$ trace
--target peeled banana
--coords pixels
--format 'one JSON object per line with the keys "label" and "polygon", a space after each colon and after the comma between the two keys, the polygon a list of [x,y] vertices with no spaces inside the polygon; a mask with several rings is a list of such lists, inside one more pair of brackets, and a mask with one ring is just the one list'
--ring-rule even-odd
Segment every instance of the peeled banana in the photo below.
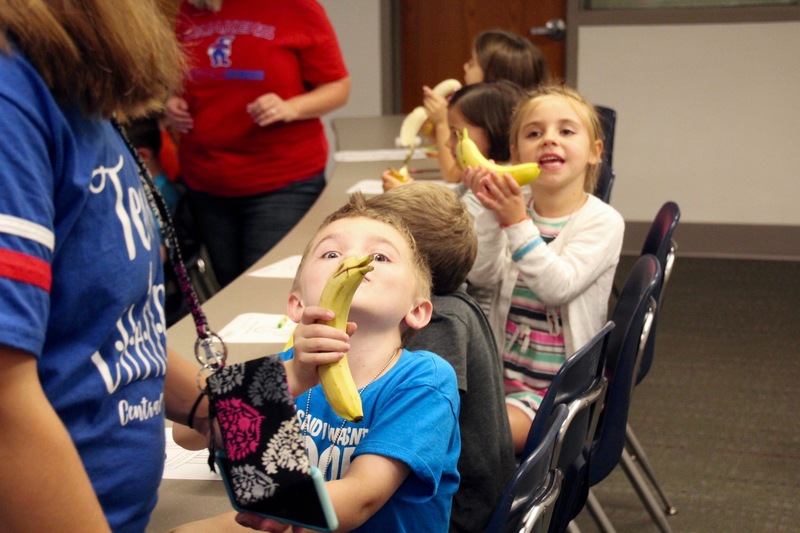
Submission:
{"label": "peeled banana", "polygon": [[[333,320],[320,322],[346,332],[347,322],[352,299],[364,276],[374,268],[370,265],[373,255],[360,258],[348,258],[342,261],[335,272],[331,275],[322,291],[318,305],[331,310],[336,314]],[[362,420],[363,414],[361,399],[349,368],[346,353],[343,358],[337,362],[319,366],[318,371],[325,396],[336,414],[349,421],[358,422]]]}
{"label": "peeled banana", "polygon": [[408,182],[411,176],[408,168],[407,163],[400,168],[401,169],[396,169],[392,167],[389,167],[389,171],[393,177],[402,182]]}
{"label": "peeled banana", "polygon": [[487,159],[480,151],[474,141],[469,138],[468,131],[465,127],[456,146],[456,156],[458,163],[462,169],[468,166],[475,167],[479,166],[498,174],[500,176],[506,174],[510,174],[520,186],[528,184],[538,177],[540,170],[538,163],[526,163],[514,165],[502,165],[494,163]]}
{"label": "peeled banana", "polygon": [[[401,125],[399,137],[401,146],[409,148],[415,147],[418,134],[428,117],[427,113],[423,106],[417,106],[404,119]],[[452,93],[461,88],[461,83],[455,79],[447,79],[434,86],[433,92],[444,98],[449,97]]]}

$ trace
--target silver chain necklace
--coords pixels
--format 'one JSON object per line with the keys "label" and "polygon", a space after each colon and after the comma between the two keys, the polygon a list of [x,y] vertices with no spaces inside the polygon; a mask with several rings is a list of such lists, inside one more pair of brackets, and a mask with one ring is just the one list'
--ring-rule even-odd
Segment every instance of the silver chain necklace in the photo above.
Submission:
{"label": "silver chain necklace", "polygon": [[[398,348],[393,350],[389,358],[381,368],[358,392],[360,397],[366,388],[374,382],[388,367],[394,359],[401,348]],[[304,422],[302,426],[302,433],[303,441],[306,441],[310,419],[309,413],[312,393],[313,388],[308,390]],[[340,426],[331,441],[334,446],[339,438],[347,422],[346,418]],[[323,480],[324,480],[332,459],[333,451],[331,447],[322,475]]]}

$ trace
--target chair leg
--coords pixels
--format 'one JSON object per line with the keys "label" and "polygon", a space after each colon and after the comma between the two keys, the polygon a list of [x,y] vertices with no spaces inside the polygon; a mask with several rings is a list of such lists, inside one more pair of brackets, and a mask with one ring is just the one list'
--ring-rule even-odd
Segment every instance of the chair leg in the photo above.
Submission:
{"label": "chair leg", "polygon": [[634,433],[632,428],[629,423],[626,427],[626,445],[630,451],[631,459],[639,464],[647,479],[655,490],[663,503],[663,508],[665,513],[670,516],[677,514],[677,509],[669,500],[656,478],[650,462],[645,454],[644,450]]}
{"label": "chair leg", "polygon": [[616,531],[596,497],[590,488],[588,495],[586,504],[589,511],[603,533],[616,533]]}
{"label": "chair leg", "polygon": [[639,472],[630,455],[626,449],[623,449],[620,464],[637,493],[650,515],[653,521],[662,533],[673,533],[670,526],[663,511],[647,485],[645,480]]}
{"label": "chair leg", "polygon": [[575,522],[574,520],[570,521],[567,527],[567,533],[581,533],[579,528]]}

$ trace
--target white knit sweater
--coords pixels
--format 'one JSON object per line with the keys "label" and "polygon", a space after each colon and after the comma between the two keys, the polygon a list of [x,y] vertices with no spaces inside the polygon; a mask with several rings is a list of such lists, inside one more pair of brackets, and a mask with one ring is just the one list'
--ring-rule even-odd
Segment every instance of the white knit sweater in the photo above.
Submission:
{"label": "white knit sweater", "polygon": [[498,344],[499,353],[503,353],[504,333],[513,291],[519,272],[530,288],[547,307],[560,307],[563,326],[566,354],[570,356],[587,343],[606,323],[608,315],[608,302],[621,250],[625,222],[616,210],[591,194],[586,203],[574,213],[554,241],[547,245],[542,241],[539,231],[531,220],[526,220],[507,228],[500,227],[492,211],[484,210],[474,219],[478,236],[478,255],[467,280],[479,287],[494,287],[494,296],[489,314],[489,319]]}

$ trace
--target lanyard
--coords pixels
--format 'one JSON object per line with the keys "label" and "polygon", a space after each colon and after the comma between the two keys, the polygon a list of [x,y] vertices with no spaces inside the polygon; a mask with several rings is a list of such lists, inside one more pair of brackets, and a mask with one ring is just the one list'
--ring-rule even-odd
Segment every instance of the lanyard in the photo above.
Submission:
{"label": "lanyard", "polygon": [[197,337],[194,348],[196,358],[201,366],[198,376],[198,386],[202,391],[201,378],[203,373],[211,373],[225,366],[227,355],[227,347],[219,336],[209,328],[206,317],[202,309],[182,257],[175,227],[167,205],[152,177],[125,132],[124,126],[113,117],[111,123],[119,133],[136,162],[140,179],[148,202],[160,226],[169,261],[177,277],[179,287],[194,321]]}

